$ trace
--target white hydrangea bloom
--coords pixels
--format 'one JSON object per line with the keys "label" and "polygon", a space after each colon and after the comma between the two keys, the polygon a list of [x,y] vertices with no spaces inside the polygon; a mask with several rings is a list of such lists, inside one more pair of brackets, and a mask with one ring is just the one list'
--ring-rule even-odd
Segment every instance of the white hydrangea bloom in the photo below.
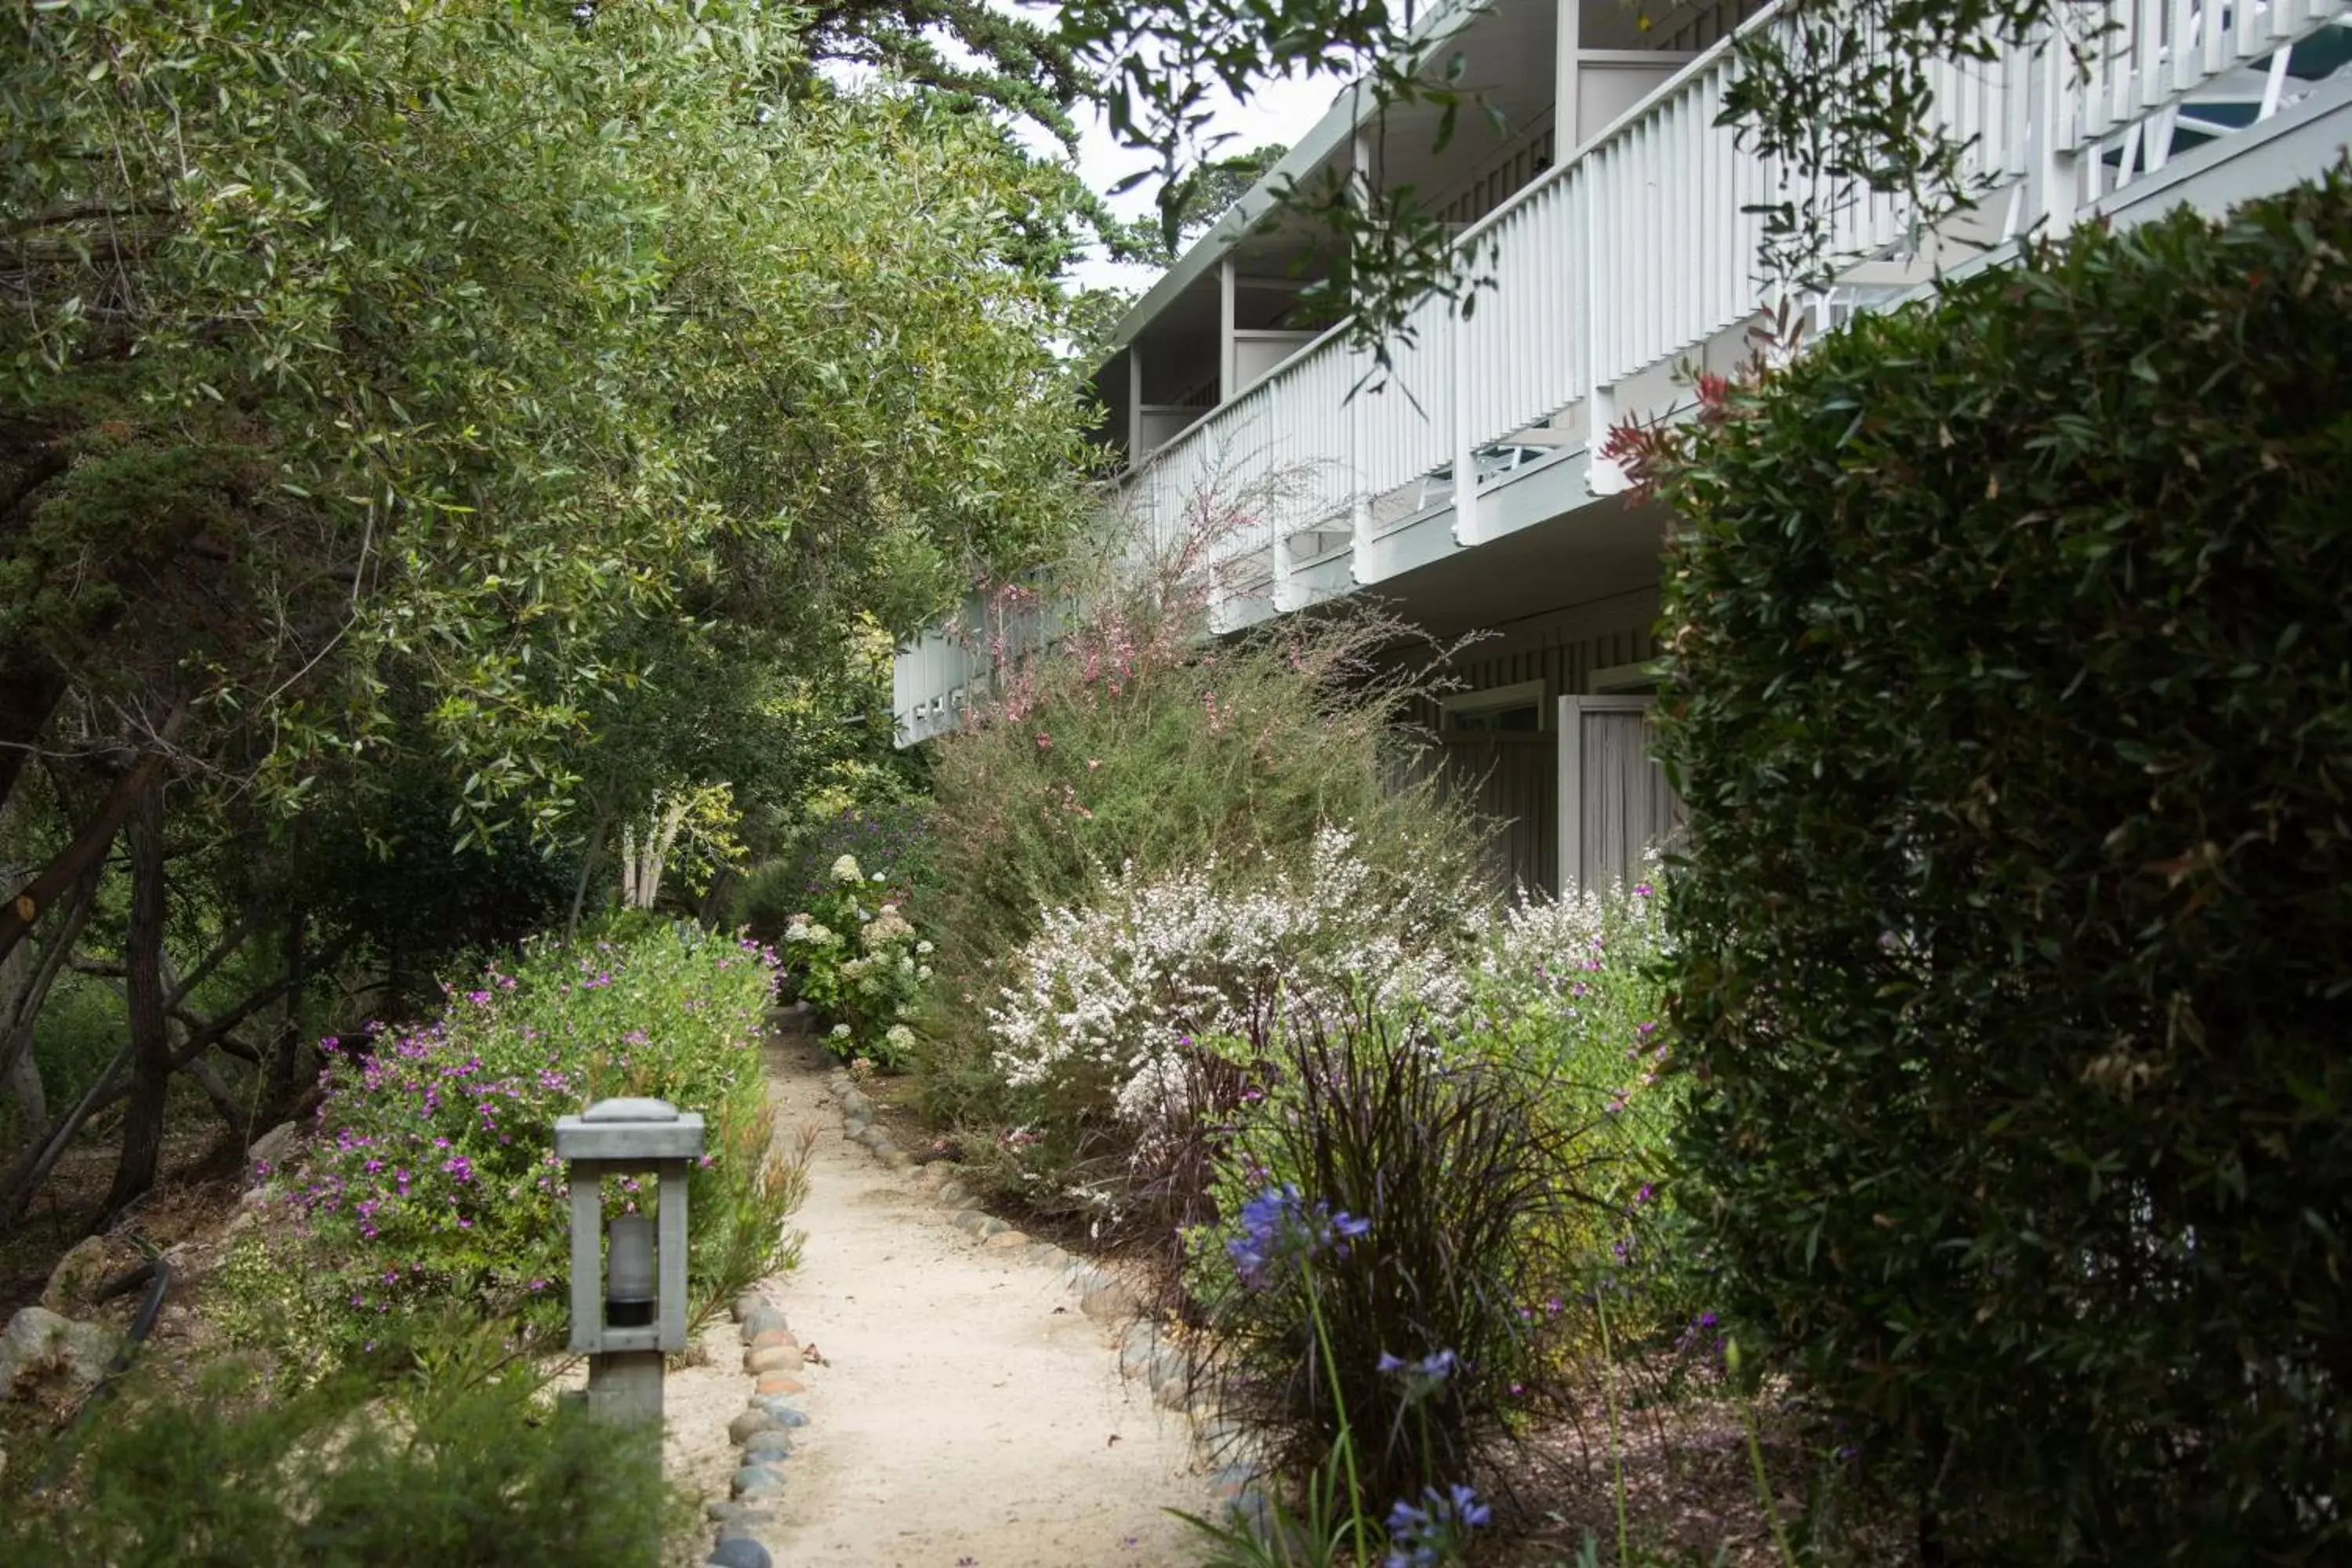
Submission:
{"label": "white hydrangea bloom", "polygon": [[845,883],[856,883],[864,881],[863,874],[854,856],[845,853],[834,862],[829,874],[833,880]]}
{"label": "white hydrangea bloom", "polygon": [[895,907],[885,905],[874,920],[866,924],[860,934],[860,942],[871,952],[914,936],[914,928],[898,913]]}

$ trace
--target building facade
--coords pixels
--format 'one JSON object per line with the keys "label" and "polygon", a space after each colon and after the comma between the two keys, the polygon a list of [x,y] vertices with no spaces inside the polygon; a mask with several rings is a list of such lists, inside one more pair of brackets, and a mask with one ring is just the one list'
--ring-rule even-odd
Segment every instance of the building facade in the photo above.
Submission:
{"label": "building facade", "polygon": [[[1757,279],[1761,204],[1786,198],[1783,173],[1718,124],[1736,28],[1780,26],[1775,7],[1740,0],[1694,0],[1646,21],[1618,0],[1491,0],[1439,6],[1417,30],[1504,114],[1505,131],[1466,127],[1438,153],[1433,111],[1392,109],[1382,123],[1350,89],[1265,180],[1188,249],[1124,319],[1096,376],[1129,510],[1155,536],[1173,535],[1205,493],[1249,496],[1248,522],[1221,541],[1226,631],[1349,594],[1374,593],[1438,637],[1485,633],[1456,667],[1466,689],[1423,713],[1448,777],[1510,826],[1497,849],[1501,878],[1554,889],[1622,876],[1675,809],[1642,741],[1666,519],[1630,500],[1600,446],[1616,422],[1672,416],[1688,405],[1690,372],[1728,370],[1748,357],[1759,321],[1795,308],[1818,330],[1919,293],[1941,271],[2006,264],[2031,237],[2094,220],[2126,225],[2186,202],[2210,214],[2320,174],[2352,142],[2352,23],[2342,0],[2106,0],[2073,8],[2067,32],[1937,70],[1937,115],[1961,140],[1980,194],[1972,210],[1927,230],[1894,198],[1867,196],[1836,206],[1831,239],[1843,269],[1826,292],[1785,302]],[[1458,233],[1466,274],[1481,279],[1474,312],[1433,295],[1416,309],[1384,382],[1343,331],[1299,324],[1298,290],[1314,268],[1315,235],[1273,212],[1276,187],[1328,177],[1410,182]],[[939,733],[995,679],[993,649],[976,622],[900,650],[893,692],[901,744]]]}

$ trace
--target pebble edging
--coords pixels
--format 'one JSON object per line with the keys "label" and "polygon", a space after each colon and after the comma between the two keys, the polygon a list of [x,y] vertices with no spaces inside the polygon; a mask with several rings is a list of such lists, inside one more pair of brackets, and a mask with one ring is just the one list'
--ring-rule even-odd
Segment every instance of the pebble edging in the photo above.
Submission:
{"label": "pebble edging", "polygon": [[780,1500],[788,1489],[783,1465],[794,1450],[790,1432],[807,1424],[807,1416],[793,1399],[804,1387],[788,1373],[802,1368],[804,1355],[782,1310],[756,1287],[739,1295],[730,1307],[744,1347],[744,1368],[756,1381],[745,1408],[728,1424],[728,1437],[742,1452],[730,1479],[728,1500],[709,1503],[705,1515],[716,1528],[715,1545],[705,1561],[706,1568],[774,1568],[771,1553],[752,1532],[775,1521],[763,1506]]}

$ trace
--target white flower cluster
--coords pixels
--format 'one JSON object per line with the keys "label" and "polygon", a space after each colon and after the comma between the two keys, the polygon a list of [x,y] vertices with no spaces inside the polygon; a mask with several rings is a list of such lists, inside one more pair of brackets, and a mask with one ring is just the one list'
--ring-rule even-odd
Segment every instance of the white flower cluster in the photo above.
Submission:
{"label": "white flower cluster", "polygon": [[896,905],[884,904],[875,918],[865,926],[860,934],[860,942],[870,952],[880,950],[894,942],[915,936],[914,929],[899,913]]}
{"label": "white flower cluster", "polygon": [[1479,969],[1485,975],[1546,994],[1556,994],[1572,984],[1575,976],[1594,962],[1603,944],[1609,905],[1600,894],[1580,890],[1557,901],[1544,895],[1522,894],[1486,921]]}
{"label": "white flower cluster", "polygon": [[832,945],[840,939],[832,930],[812,917],[805,915],[794,915],[787,927],[784,934],[786,942],[803,943],[820,947]]}
{"label": "white flower cluster", "polygon": [[1444,946],[1466,934],[1463,890],[1386,879],[1355,854],[1351,835],[1328,826],[1317,835],[1306,875],[1234,888],[1215,865],[1145,880],[1128,868],[1107,881],[1092,908],[1046,910],[1040,932],[1013,960],[1015,977],[988,1013],[998,1070],[1015,1088],[1050,1088],[1062,1111],[1109,1110],[1132,1124],[1150,1124],[1181,1099],[1189,1052],[1214,1038],[1236,1037],[1282,1008],[1411,1003],[1448,1015],[1465,1000],[1464,975]]}
{"label": "white flower cluster", "polygon": [[863,872],[854,856],[843,853],[832,865],[829,874],[833,880],[845,883],[861,883],[864,879]]}

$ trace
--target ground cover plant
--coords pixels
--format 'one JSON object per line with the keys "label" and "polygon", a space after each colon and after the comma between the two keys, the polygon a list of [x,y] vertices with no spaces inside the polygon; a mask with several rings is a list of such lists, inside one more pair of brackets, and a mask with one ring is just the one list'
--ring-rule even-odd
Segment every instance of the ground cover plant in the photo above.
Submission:
{"label": "ground cover plant", "polygon": [[54,1450],[33,1449],[8,1479],[19,1491],[0,1518],[0,1542],[12,1562],[102,1563],[131,1568],[191,1564],[212,1568],[493,1568],[557,1559],[621,1568],[653,1563],[690,1517],[690,1503],[669,1487],[635,1434],[549,1403],[529,1370],[469,1354],[446,1372],[389,1390],[343,1379],[304,1391],[264,1388],[218,1367],[198,1393],[125,1406]]}
{"label": "ground cover plant", "polygon": [[1858,321],[1754,386],[1706,385],[1697,424],[1625,443],[1679,521],[1667,595],[1666,752],[1692,813],[1686,863],[1676,875],[1672,1049],[1691,1074],[1683,1152],[1701,1188],[1728,1313],[1837,1415],[1872,1473],[1910,1500],[1924,1551],[1977,1561],[2323,1561],[2352,1542],[2352,1415],[2342,1377],[2352,1358],[2352,1065],[2342,1040],[2352,941],[2352,842],[2344,810],[2352,746],[2352,178],[2343,173],[2212,222],[2185,212],[2120,233],[2091,227],[2009,269],[1947,284],[1933,303]]}
{"label": "ground cover plant", "polygon": [[[608,1096],[655,1096],[706,1116],[709,1152],[690,1177],[689,1287],[700,1308],[778,1265],[787,1243],[782,1223],[799,1195],[799,1170],[775,1151],[757,1052],[774,979],[773,955],[751,942],[648,919],[635,935],[540,944],[452,994],[432,1024],[365,1035],[334,1046],[307,1159],[275,1177],[289,1226],[265,1229],[226,1275],[245,1298],[242,1326],[266,1343],[299,1325],[316,1339],[301,1350],[319,1365],[434,1335],[444,1319],[507,1321],[524,1334],[554,1329],[567,1312],[568,1225],[564,1173],[552,1151],[554,1120]],[[610,1209],[635,1207],[636,1180],[611,1177]]]}

